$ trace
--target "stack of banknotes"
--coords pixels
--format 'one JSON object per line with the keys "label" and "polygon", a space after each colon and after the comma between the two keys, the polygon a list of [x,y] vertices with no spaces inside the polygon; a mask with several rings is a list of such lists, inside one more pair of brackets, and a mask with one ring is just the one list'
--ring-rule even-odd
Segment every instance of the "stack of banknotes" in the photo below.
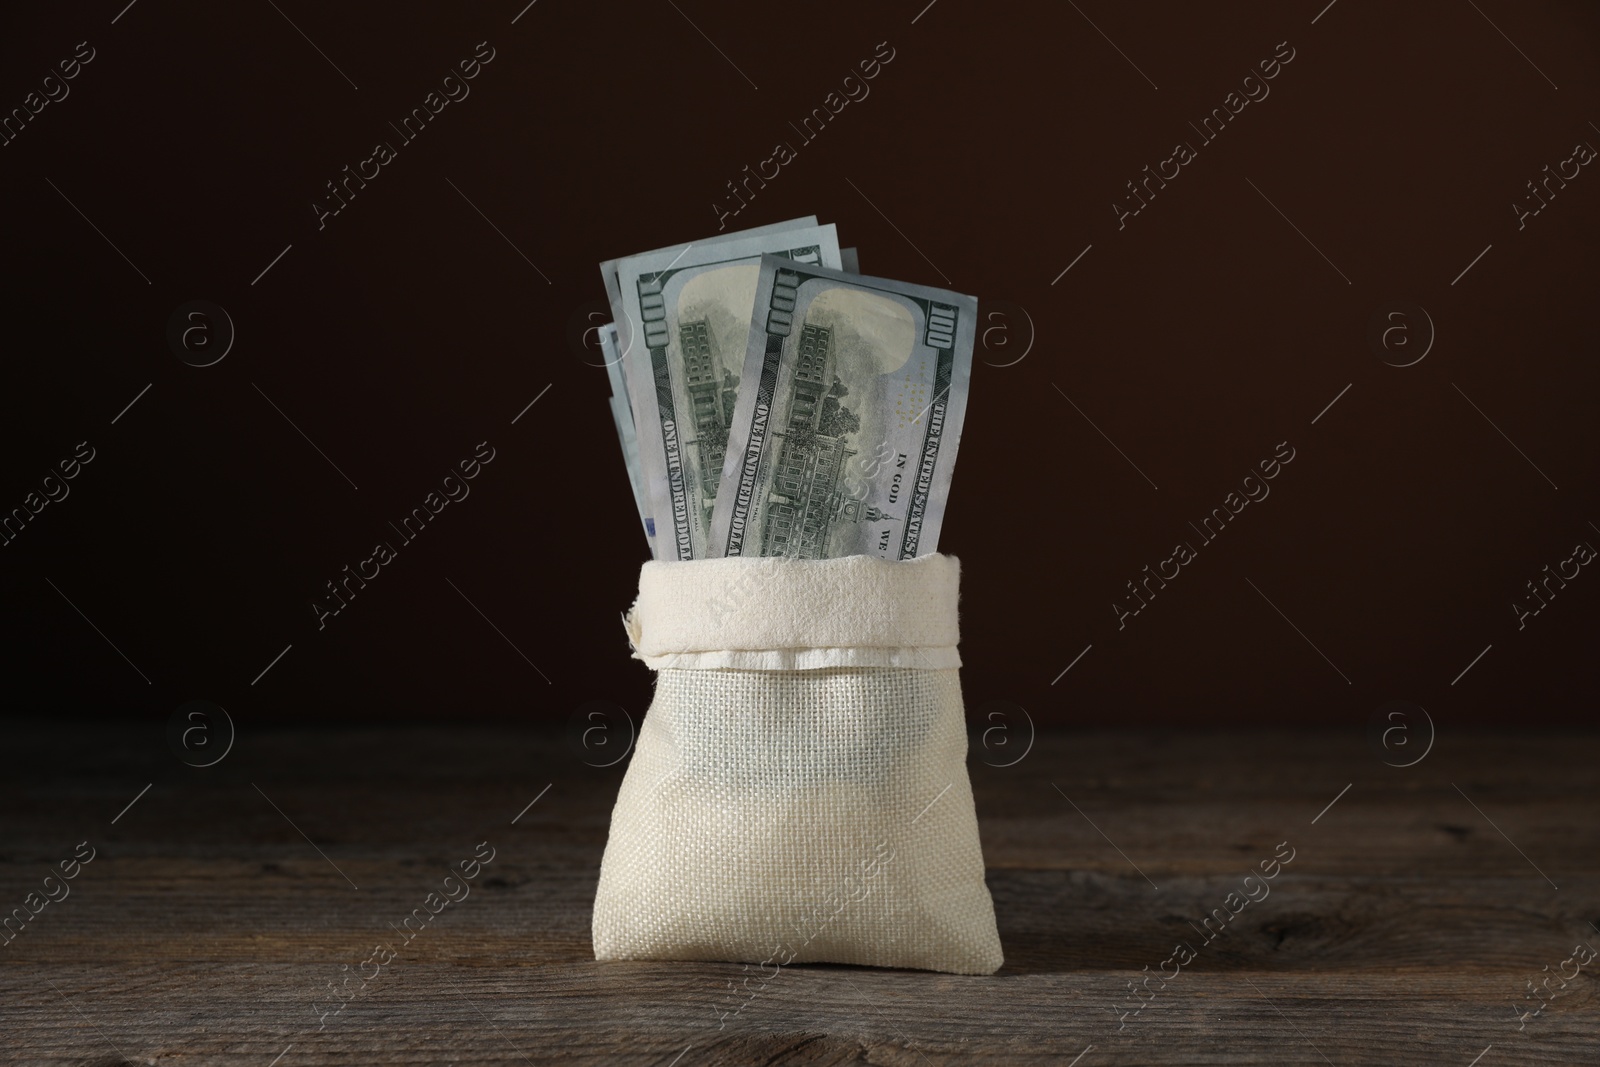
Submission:
{"label": "stack of banknotes", "polygon": [[975,337],[976,299],[950,291],[860,275],[854,249],[840,249],[835,229],[812,217],[726,234],[600,264],[614,320],[601,329],[601,345],[612,388],[611,406],[642,524],[654,558],[671,561],[741,555],[826,559],[860,554],[903,560],[936,551],[966,407]]}

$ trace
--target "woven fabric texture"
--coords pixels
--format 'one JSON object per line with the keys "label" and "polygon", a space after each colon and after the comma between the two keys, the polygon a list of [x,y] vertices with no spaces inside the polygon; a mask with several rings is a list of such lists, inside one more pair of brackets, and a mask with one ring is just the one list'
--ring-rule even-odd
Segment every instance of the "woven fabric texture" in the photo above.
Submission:
{"label": "woven fabric texture", "polygon": [[[663,669],[616,803],[596,897],[592,931],[596,959],[721,960],[750,963],[831,962],[976,974],[994,973],[1002,960],[966,767],[967,738],[956,669],[832,667],[805,670]],[[765,610],[779,614],[791,609],[781,598],[771,598]]]}

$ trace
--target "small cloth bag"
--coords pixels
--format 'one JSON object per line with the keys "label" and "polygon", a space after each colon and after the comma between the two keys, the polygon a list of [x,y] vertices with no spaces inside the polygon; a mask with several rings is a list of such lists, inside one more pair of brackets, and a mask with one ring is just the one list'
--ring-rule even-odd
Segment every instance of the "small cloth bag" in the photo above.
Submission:
{"label": "small cloth bag", "polygon": [[967,740],[958,675],[958,561],[930,554],[913,560],[733,558],[643,564],[638,600],[625,620],[635,656],[660,674],[615,806],[594,906],[592,933],[596,959],[714,960],[751,963],[827,962],[990,975],[1003,963],[966,767]]}

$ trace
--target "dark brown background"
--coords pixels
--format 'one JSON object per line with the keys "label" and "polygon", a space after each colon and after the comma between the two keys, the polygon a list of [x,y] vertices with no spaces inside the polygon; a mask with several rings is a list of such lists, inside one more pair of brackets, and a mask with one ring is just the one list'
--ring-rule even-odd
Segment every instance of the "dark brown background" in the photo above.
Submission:
{"label": "dark brown background", "polygon": [[[511,717],[559,722],[590,699],[645,709],[650,676],[628,657],[619,623],[645,552],[607,409],[605,372],[567,341],[570,325],[603,303],[596,261],[714,232],[713,201],[884,40],[895,60],[754,202],[739,225],[815,212],[860,249],[864,271],[972,292],[1008,313],[978,360],[942,549],[964,560],[964,678],[971,712],[1011,700],[1039,720],[1079,725],[1364,724],[1385,700],[1416,700],[1439,722],[1577,724],[1596,701],[1594,587],[1588,568],[1520,633],[1510,604],[1528,581],[1597,533],[1594,280],[1600,180],[1589,167],[1519,233],[1511,203],[1581,140],[1596,144],[1599,9],[1584,3],[1297,4],[1004,6],[949,0],[799,7],[686,1],[619,6],[551,1],[460,5],[171,2],[109,2],[13,13],[0,51],[0,105],[9,110],[83,39],[99,54],[1,156],[5,337],[2,510],[10,510],[81,439],[99,456],[0,556],[7,708],[14,713],[165,717],[182,701],[202,697],[227,707],[242,727],[291,718]],[[319,633],[309,602],[484,439],[499,456],[415,544]],[[1297,459],[1145,612],[1119,631],[1110,603],[1283,440]],[[309,203],[483,39],[498,57],[320,233]],[[1110,204],[1284,40],[1297,52],[1270,88],[1120,233]],[[196,370],[167,349],[167,316],[191,298],[225,306],[238,334],[225,361]],[[1425,306],[1439,337],[1421,364],[1387,367],[1367,343],[1368,320],[1398,299]],[[360,487],[355,490],[260,394],[265,393]]]}

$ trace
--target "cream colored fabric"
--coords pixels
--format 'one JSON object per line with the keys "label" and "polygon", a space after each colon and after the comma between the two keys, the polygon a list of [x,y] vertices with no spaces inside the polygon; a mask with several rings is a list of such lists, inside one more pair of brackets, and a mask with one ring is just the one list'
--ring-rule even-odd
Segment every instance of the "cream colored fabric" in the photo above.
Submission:
{"label": "cream colored fabric", "polygon": [[[967,742],[958,675],[954,668],[821,666],[806,669],[662,669],[612,816],[594,909],[592,938],[597,959],[721,960],[772,965],[819,961],[976,974],[991,974],[1003,963],[965,762]],[[718,632],[706,600],[685,593],[691,586],[715,597],[740,572],[729,559],[646,565],[630,631],[636,646],[671,648],[665,634],[744,636],[765,645],[853,650],[841,641],[865,634],[888,648],[921,649],[955,637],[955,559],[933,555],[909,562],[785,561],[734,602],[744,627]],[[846,607],[872,572],[888,611]],[[825,618],[827,602],[872,627],[853,631]],[[933,619],[903,608],[907,604],[938,605],[944,617]],[[704,572],[674,587],[661,569]]]}
{"label": "cream colored fabric", "polygon": [[907,561],[890,561],[862,555],[822,561],[751,557],[647,563],[642,568],[638,600],[625,620],[635,656],[653,668],[811,669],[852,666],[959,668],[957,608],[959,562],[953,557],[934,554]]}

